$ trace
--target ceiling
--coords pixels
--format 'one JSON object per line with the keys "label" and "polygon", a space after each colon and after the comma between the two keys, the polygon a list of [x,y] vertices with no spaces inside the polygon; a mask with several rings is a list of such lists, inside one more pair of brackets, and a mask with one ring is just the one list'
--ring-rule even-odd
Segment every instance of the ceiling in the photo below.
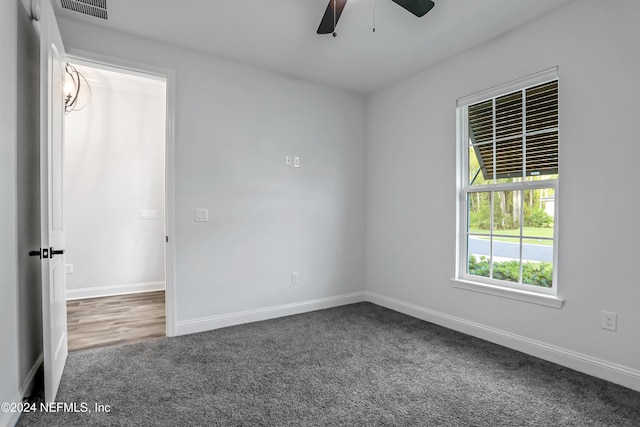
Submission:
{"label": "ceiling", "polygon": [[[418,18],[388,0],[348,0],[337,28],[338,36],[315,34],[329,0],[107,0],[109,19],[105,21],[60,8],[54,0],[56,14],[209,54],[223,57],[297,77],[322,83],[359,93],[370,93],[495,37],[564,5],[573,0],[434,0],[436,6],[424,17]],[[373,7],[375,1],[376,33],[372,33]]]}

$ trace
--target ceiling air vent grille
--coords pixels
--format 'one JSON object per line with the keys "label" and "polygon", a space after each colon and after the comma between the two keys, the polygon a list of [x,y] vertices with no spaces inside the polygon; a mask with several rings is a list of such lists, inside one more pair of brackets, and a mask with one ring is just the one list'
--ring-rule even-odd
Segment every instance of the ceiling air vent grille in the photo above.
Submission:
{"label": "ceiling air vent grille", "polygon": [[62,8],[99,18],[106,20],[108,19],[107,8],[106,0],[60,0]]}

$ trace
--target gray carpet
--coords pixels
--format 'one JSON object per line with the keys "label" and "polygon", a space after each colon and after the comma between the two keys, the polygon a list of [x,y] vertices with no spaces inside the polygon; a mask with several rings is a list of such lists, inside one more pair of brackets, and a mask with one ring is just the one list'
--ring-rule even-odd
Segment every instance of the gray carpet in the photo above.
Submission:
{"label": "gray carpet", "polygon": [[559,425],[640,426],[640,393],[477,339],[367,303],[353,305],[174,338],[165,338],[125,346],[76,352],[70,355],[57,398],[58,402],[111,405],[111,413],[44,413],[23,414],[18,426],[324,426],[329,425],[406,426],[555,426]]}

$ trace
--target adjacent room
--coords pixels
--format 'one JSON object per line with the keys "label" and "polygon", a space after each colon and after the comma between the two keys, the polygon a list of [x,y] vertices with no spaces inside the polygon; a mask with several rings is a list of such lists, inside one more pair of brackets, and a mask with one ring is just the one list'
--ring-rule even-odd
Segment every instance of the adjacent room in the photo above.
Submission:
{"label": "adjacent room", "polygon": [[68,75],[80,82],[76,100],[65,116],[64,182],[65,186],[64,204],[66,228],[66,289],[68,342],[70,351],[138,340],[151,337],[165,336],[165,223],[164,219],[165,179],[166,82],[163,78],[93,63],[70,63],[67,67]]}
{"label": "adjacent room", "polygon": [[[186,0],[13,0],[0,5],[0,52],[9,64],[0,71],[0,196],[5,204],[0,222],[0,334],[5,342],[0,357],[0,426],[61,425],[640,425],[640,287],[633,269],[640,231],[633,223],[636,165],[640,150],[635,123],[640,115],[639,1],[633,0],[318,0],[230,1]],[[83,335],[90,324],[108,340]],[[148,326],[155,329],[131,337],[128,332]],[[105,313],[125,314],[103,323]]]}

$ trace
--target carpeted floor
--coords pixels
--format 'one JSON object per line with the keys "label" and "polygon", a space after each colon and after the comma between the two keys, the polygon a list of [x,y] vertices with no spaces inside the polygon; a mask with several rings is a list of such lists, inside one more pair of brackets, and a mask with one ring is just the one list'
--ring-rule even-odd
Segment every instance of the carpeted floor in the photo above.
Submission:
{"label": "carpeted floor", "polygon": [[24,413],[19,422],[19,426],[303,426],[347,425],[352,426],[441,426],[556,426],[561,425],[640,426],[640,393],[532,357],[367,303],[353,305],[174,338],[165,338],[125,346],[76,352],[70,355],[57,398],[58,402],[75,403],[81,411],[83,401],[92,411],[95,404],[110,405],[109,413]]}

